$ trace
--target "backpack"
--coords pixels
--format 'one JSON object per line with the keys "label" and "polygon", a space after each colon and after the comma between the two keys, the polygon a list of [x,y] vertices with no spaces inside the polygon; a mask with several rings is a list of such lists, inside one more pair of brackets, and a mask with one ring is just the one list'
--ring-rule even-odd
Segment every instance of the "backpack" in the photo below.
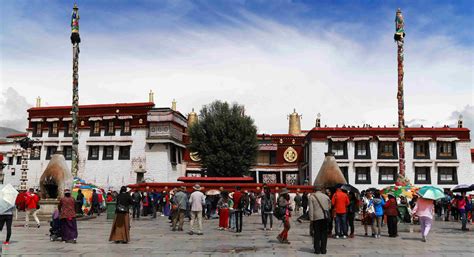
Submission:
{"label": "backpack", "polygon": [[263,208],[264,212],[270,212],[272,211],[272,207],[271,194],[267,199],[267,196],[264,196],[264,203]]}
{"label": "backpack", "polygon": [[246,195],[242,195],[239,202],[238,207],[238,209],[243,209],[247,208],[249,202],[248,200],[248,196]]}
{"label": "backpack", "polygon": [[275,208],[274,212],[274,216],[279,220],[283,220],[285,218],[286,212],[287,207],[285,206],[280,206],[278,203],[277,206]]}

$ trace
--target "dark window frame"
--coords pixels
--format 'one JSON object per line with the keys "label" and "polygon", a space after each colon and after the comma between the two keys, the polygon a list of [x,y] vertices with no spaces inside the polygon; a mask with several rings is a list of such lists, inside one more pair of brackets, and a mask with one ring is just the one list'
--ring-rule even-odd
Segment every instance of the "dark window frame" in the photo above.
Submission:
{"label": "dark window frame", "polygon": [[[31,149],[30,160],[40,160],[41,158],[41,148],[42,150],[41,146],[35,146]],[[34,155],[34,151],[35,153],[38,148],[38,156]]]}
{"label": "dark window frame", "polygon": [[[458,184],[457,167],[438,167],[438,184],[441,185],[454,185]],[[454,180],[450,181],[441,180],[441,170],[444,169],[452,169],[453,171],[453,175],[452,173],[453,178],[453,179]]]}
{"label": "dark window frame", "polygon": [[[115,122],[112,120],[106,120],[104,125],[105,125],[105,130],[104,135],[107,136],[115,136],[116,132],[115,127]],[[110,123],[112,123],[112,126],[113,132],[108,131],[110,130]]]}
{"label": "dark window frame", "polygon": [[[370,142],[369,140],[364,140],[360,141],[355,141],[354,148],[354,158],[357,159],[371,159]],[[357,146],[362,143],[364,143],[366,146],[366,155],[358,155],[357,150]]]}
{"label": "dark window frame", "polygon": [[[127,136],[133,134],[131,133],[132,131],[131,124],[131,120],[123,120],[121,126],[121,136]],[[128,127],[129,131],[127,132],[125,132],[126,123],[128,123]]]}
{"label": "dark window frame", "polygon": [[[48,126],[48,137],[58,137],[59,135],[59,125],[60,125],[58,121],[54,121],[56,122],[50,122]],[[53,133],[53,127],[55,123],[56,127],[56,133]]]}
{"label": "dark window frame", "polygon": [[[131,150],[131,146],[119,146],[119,154],[118,159],[121,160],[130,160]],[[124,153],[127,153],[123,151],[126,149],[128,149],[128,153],[126,154]]]}
{"label": "dark window frame", "polygon": [[[371,184],[371,168],[369,167],[355,167],[355,184]],[[359,180],[359,176],[358,176],[360,172],[362,172],[363,169],[366,174],[367,180]]]}
{"label": "dark window frame", "polygon": [[63,122],[64,124],[64,137],[72,137],[73,128],[72,125],[72,121],[66,121],[68,122]]}
{"label": "dark window frame", "polygon": [[[414,159],[430,159],[430,150],[429,141],[414,141],[413,146],[413,153]],[[419,155],[417,153],[417,146],[421,144],[423,144],[425,149],[425,156]]]}
{"label": "dark window frame", "polygon": [[[91,121],[90,124],[90,136],[92,137],[96,137],[101,135],[101,130],[100,121]],[[98,132],[96,134],[95,130],[97,124],[98,128]]]}
{"label": "dark window frame", "polygon": [[[100,151],[100,147],[98,146],[89,146],[88,153],[88,160],[99,160]],[[97,155],[95,158],[92,154],[92,149],[97,149]]]}
{"label": "dark window frame", "polygon": [[16,156],[16,163],[15,161],[16,165],[21,165],[22,160],[22,156]]}
{"label": "dark window frame", "polygon": [[[32,126],[33,131],[32,136],[35,137],[42,137],[43,133],[42,122],[34,122]],[[38,124],[40,128],[38,132]]]}
{"label": "dark window frame", "polygon": [[[397,167],[392,167],[382,166],[380,167],[379,168],[379,174],[378,183],[381,184],[387,185],[388,184],[393,184],[395,183],[397,179],[398,169]],[[392,170],[393,180],[382,180],[382,172],[384,172],[387,170]]]}
{"label": "dark window frame", "polygon": [[[72,146],[63,146],[63,154],[65,158],[65,160],[72,160],[72,154],[73,154],[72,150]],[[67,149],[71,150],[70,151],[70,155],[69,156],[68,151]]]}
{"label": "dark window frame", "polygon": [[[444,142],[438,141],[437,144],[437,159],[457,159],[456,143],[455,141],[451,142]],[[440,153],[441,144],[445,144],[446,143],[451,144],[451,149],[452,155],[450,156],[441,156]]]}
{"label": "dark window frame", "polygon": [[169,154],[170,158],[169,157],[170,162],[173,166],[176,165],[177,165],[177,159],[176,146],[174,144],[170,144],[169,150]]}
{"label": "dark window frame", "polygon": [[278,163],[277,162],[277,151],[270,151],[269,154],[269,163],[270,165]]}
{"label": "dark window frame", "polygon": [[9,156],[8,159],[8,165],[13,165],[14,161],[14,157],[13,156]]}
{"label": "dark window frame", "polygon": [[[103,155],[102,160],[114,160],[114,146],[104,146],[103,149]],[[112,152],[111,156],[107,156],[107,149],[112,149],[111,154]]]}
{"label": "dark window frame", "polygon": [[56,146],[47,146],[46,155],[45,159],[48,160],[50,160],[52,155],[56,153],[57,152],[57,148],[59,147]]}
{"label": "dark window frame", "polygon": [[[398,159],[397,143],[399,142],[395,141],[378,141],[378,159]],[[392,144],[392,155],[390,156],[382,155],[382,150],[384,145],[386,145],[387,144]]]}
{"label": "dark window frame", "polygon": [[[348,154],[347,141],[335,141],[329,140],[328,145],[328,152],[333,153],[334,153],[335,160],[336,159],[348,159]],[[333,149],[333,144],[342,144],[343,148],[343,155],[337,155],[332,151]]]}
{"label": "dark window frame", "polygon": [[[431,167],[427,167],[426,166],[422,167],[415,167],[414,172],[414,178],[415,184],[431,184]],[[418,180],[418,174],[421,173],[421,172],[426,173],[426,180]]]}

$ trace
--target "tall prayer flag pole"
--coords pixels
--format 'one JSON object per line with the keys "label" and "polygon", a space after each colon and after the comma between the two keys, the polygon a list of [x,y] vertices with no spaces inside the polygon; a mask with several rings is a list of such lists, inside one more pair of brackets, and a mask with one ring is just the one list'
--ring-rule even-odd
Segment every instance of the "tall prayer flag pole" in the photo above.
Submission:
{"label": "tall prayer flag pole", "polygon": [[78,73],[79,47],[79,43],[81,42],[79,34],[79,14],[77,5],[75,2],[73,9],[71,20],[71,35],[70,39],[73,46],[73,87],[72,110],[71,112],[72,116],[72,125],[73,129],[72,134],[72,157],[71,172],[74,177],[76,177],[78,172],[78,118],[79,106],[78,83]]}

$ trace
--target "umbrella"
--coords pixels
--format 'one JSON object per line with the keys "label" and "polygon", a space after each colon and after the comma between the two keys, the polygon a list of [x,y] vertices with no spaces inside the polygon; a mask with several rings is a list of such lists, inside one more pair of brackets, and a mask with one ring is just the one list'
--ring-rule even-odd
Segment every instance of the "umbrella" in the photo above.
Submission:
{"label": "umbrella", "polygon": [[356,194],[360,194],[359,190],[353,186],[349,184],[339,184],[335,186],[337,187],[335,188],[340,188],[348,192],[352,192]]}
{"label": "umbrella", "polygon": [[220,193],[220,191],[216,189],[210,189],[212,190],[208,190],[206,193],[206,195],[210,196],[211,195],[219,195]]}
{"label": "umbrella", "polygon": [[0,213],[2,213],[14,206],[15,206],[15,203],[18,192],[11,184],[6,184],[8,185],[0,185]]}
{"label": "umbrella", "polygon": [[380,190],[381,194],[385,196],[389,194],[390,193],[397,197],[403,196],[408,198],[412,198],[413,194],[417,192],[418,191],[418,187],[412,186],[389,186]]}
{"label": "umbrella", "polygon": [[419,189],[418,194],[419,195],[423,198],[427,199],[436,200],[441,199],[445,197],[445,195],[442,189],[432,186],[423,186],[423,187]]}
{"label": "umbrella", "polygon": [[458,185],[452,188],[451,191],[456,192],[465,192],[474,190],[474,184],[470,185],[466,184],[462,184]]}

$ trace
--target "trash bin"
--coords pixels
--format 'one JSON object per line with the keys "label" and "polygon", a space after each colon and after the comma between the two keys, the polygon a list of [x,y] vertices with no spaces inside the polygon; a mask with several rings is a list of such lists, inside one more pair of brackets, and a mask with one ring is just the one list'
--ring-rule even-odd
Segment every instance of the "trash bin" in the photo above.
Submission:
{"label": "trash bin", "polygon": [[116,202],[107,202],[106,205],[107,219],[114,219],[115,215],[116,206]]}

